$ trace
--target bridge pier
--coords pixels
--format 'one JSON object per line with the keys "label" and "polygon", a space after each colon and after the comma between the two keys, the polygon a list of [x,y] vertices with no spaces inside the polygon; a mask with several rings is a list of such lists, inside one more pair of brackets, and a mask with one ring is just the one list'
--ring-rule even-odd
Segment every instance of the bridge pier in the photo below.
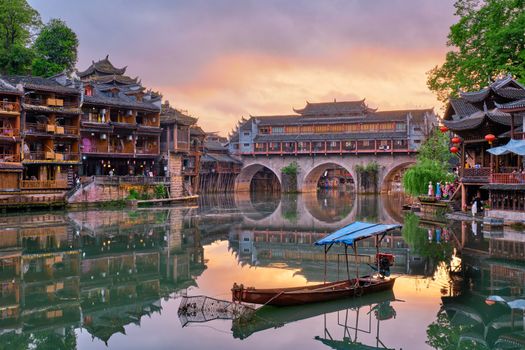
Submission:
{"label": "bridge pier", "polygon": [[298,192],[316,192],[319,179],[326,170],[331,169],[335,166],[341,167],[349,172],[353,178],[355,191],[362,192],[362,187],[357,173],[355,169],[357,165],[365,166],[375,161],[379,166],[376,188],[378,192],[386,192],[390,191],[389,182],[393,180],[395,174],[415,163],[415,155],[411,154],[381,155],[376,155],[372,154],[359,156],[349,155],[342,156],[338,155],[311,156],[277,155],[255,157],[251,156],[243,157],[243,161],[244,165],[235,182],[235,192],[245,192],[250,191],[250,184],[255,174],[265,168],[269,170],[275,174],[281,185],[282,183],[282,169],[294,161],[299,165],[299,170],[297,176],[297,188]]}

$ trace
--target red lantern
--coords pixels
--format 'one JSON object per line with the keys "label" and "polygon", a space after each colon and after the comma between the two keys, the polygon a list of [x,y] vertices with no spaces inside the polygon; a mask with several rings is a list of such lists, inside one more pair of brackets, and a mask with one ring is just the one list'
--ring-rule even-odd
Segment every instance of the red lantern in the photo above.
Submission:
{"label": "red lantern", "polygon": [[444,126],[440,126],[440,131],[443,133],[447,132],[449,130],[448,127],[447,127],[443,125]]}
{"label": "red lantern", "polygon": [[462,141],[461,140],[460,138],[456,136],[457,137],[454,137],[451,139],[452,143],[457,144],[458,144]]}
{"label": "red lantern", "polygon": [[492,134],[488,134],[485,136],[485,140],[490,144],[492,144],[492,142],[496,140],[496,137]]}
{"label": "red lantern", "polygon": [[450,152],[455,154],[459,151],[458,147],[454,146],[450,148]]}

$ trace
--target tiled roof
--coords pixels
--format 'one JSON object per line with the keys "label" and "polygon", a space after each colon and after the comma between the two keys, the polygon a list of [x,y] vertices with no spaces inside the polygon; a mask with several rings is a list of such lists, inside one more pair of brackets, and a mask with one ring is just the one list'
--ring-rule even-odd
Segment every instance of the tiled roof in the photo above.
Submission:
{"label": "tiled roof", "polygon": [[206,134],[202,128],[196,125],[193,125],[190,129],[190,135],[197,136],[205,136]]}
{"label": "tiled roof", "polygon": [[243,164],[240,161],[228,155],[224,154],[210,153],[205,154],[201,159],[202,162],[217,162],[230,163]]}
{"label": "tiled roof", "polygon": [[53,92],[67,94],[73,94],[80,95],[80,89],[69,87],[63,86],[56,81],[52,79],[33,76],[2,76],[0,78],[6,81],[12,85],[22,84],[23,87],[27,90],[36,90]]}
{"label": "tiled roof", "polygon": [[304,116],[309,115],[334,115],[347,114],[364,113],[370,110],[365,103],[364,98],[363,100],[355,101],[330,102],[312,103],[307,102],[305,107],[301,109],[294,109],[295,112],[300,114]]}
{"label": "tiled roof", "polygon": [[464,99],[450,99],[450,103],[455,112],[460,118],[471,115],[473,113],[480,111],[480,109],[479,109],[469,102]]}
{"label": "tiled roof", "polygon": [[8,82],[2,79],[0,79],[0,93],[11,94],[22,95],[22,92]]}
{"label": "tiled roof", "polygon": [[161,113],[160,117],[161,123],[175,123],[188,126],[193,125],[197,122],[197,118],[192,117],[187,115],[176,109],[170,106],[166,102],[162,106]]}
{"label": "tiled roof", "polygon": [[104,59],[97,61],[99,62],[92,61],[91,66],[84,71],[77,71],[78,76],[82,78],[97,72],[105,74],[114,74],[121,75],[125,73],[127,67],[120,68],[116,68],[109,60],[109,54]]}
{"label": "tiled roof", "polygon": [[209,140],[205,140],[204,143],[204,148],[211,151],[227,151],[227,147],[223,146],[222,144],[216,141]]}
{"label": "tiled roof", "polygon": [[498,89],[496,93],[502,97],[504,97],[510,99],[525,99],[525,89],[510,87],[506,87]]}
{"label": "tiled roof", "polygon": [[472,116],[458,120],[443,120],[444,125],[448,127],[451,131],[458,131],[467,130],[479,127],[486,119],[485,113],[481,112],[476,115],[477,116]]}
{"label": "tiled roof", "polygon": [[496,106],[500,111],[505,112],[525,111],[525,99],[519,99],[519,100],[501,104],[496,103]]}
{"label": "tiled roof", "polygon": [[158,106],[152,103],[145,101],[140,102],[122,92],[118,93],[118,97],[112,97],[106,96],[103,92],[97,91],[94,96],[84,96],[84,104],[89,105],[94,105],[111,106],[125,108],[139,109],[151,111],[159,111],[160,109]]}
{"label": "tiled roof", "polygon": [[98,83],[104,84],[113,83],[113,82],[123,84],[129,85],[138,83],[138,77],[134,78],[129,77],[124,75],[120,75],[112,74],[114,75],[96,76],[95,76],[90,79]]}

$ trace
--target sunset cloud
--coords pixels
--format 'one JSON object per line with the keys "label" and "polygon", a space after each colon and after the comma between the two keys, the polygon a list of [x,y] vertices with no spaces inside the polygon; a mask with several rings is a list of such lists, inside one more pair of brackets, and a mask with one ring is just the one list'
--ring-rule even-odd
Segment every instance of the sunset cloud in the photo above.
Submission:
{"label": "sunset cloud", "polygon": [[440,107],[425,85],[425,72],[443,60],[448,27],[454,22],[452,1],[416,0],[359,0],[294,1],[274,0],[168,1],[110,0],[73,1],[61,0],[30,0],[31,4],[40,12],[45,20],[54,17],[61,17],[76,31],[80,40],[78,68],[85,69],[91,62],[108,54],[116,66],[127,65],[130,76],[140,76],[145,85],[161,91],[172,104],[198,117],[205,129],[227,133],[241,116],[283,113],[292,113],[292,107],[302,107],[306,100],[315,101],[366,98],[370,105],[382,109],[413,107]]}

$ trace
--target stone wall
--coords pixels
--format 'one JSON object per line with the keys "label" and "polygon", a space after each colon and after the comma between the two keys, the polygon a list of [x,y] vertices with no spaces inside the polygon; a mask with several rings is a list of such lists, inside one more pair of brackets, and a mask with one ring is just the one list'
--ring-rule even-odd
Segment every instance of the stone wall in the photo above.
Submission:
{"label": "stone wall", "polygon": [[172,198],[181,197],[185,195],[184,186],[184,178],[182,173],[183,163],[182,155],[177,153],[170,152],[169,159],[169,164],[170,186],[170,195]]}
{"label": "stone wall", "polygon": [[100,184],[93,182],[78,190],[68,198],[68,204],[73,205],[85,205],[125,200],[129,195],[131,190],[135,190],[139,193],[147,193],[152,198],[154,198],[155,192],[155,185],[139,185],[117,184]]}

